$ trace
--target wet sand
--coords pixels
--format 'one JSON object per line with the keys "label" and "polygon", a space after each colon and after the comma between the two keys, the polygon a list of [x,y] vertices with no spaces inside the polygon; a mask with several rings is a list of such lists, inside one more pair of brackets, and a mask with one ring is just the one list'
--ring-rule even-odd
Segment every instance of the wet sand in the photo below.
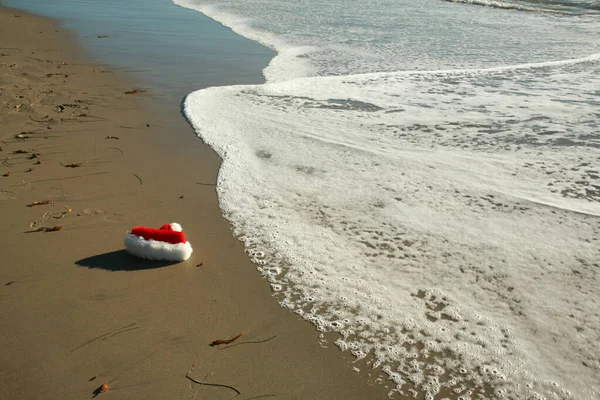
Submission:
{"label": "wet sand", "polygon": [[[230,226],[221,216],[214,187],[220,159],[200,141],[178,112],[161,110],[152,91],[126,95],[126,91],[142,88],[131,77],[92,63],[77,46],[73,36],[59,28],[55,21],[0,7],[0,196],[2,223],[0,227],[0,339],[0,398],[13,399],[51,398],[70,399],[92,398],[102,383],[108,382],[109,390],[98,395],[112,398],[183,399],[279,398],[284,399],[385,399],[389,388],[372,384],[352,371],[352,357],[329,344],[322,346],[313,326],[278,306],[267,283],[248,260],[240,242],[232,237]],[[123,234],[135,225],[157,226],[178,221],[195,250],[189,261],[173,264],[134,259],[123,250]],[[230,345],[208,346],[213,340],[231,338],[240,333],[244,335]],[[61,226],[61,230],[45,232],[37,230]],[[27,207],[33,203],[49,200],[50,204]]]}

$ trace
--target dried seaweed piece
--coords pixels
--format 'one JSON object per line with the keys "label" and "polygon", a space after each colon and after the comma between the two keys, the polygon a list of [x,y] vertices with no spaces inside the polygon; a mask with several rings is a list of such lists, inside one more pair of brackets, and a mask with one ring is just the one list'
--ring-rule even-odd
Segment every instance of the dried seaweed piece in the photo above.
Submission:
{"label": "dried seaweed piece", "polygon": [[117,139],[118,141],[119,137],[113,136],[112,136],[107,136],[106,139]]}
{"label": "dried seaweed piece", "polygon": [[27,206],[27,207],[31,207],[41,205],[47,205],[53,203],[49,200],[44,200],[39,202],[35,201],[28,205]]}
{"label": "dried seaweed piece", "polygon": [[124,92],[124,94],[131,95],[129,94],[134,94],[147,92],[147,90],[141,90],[136,89],[132,90]]}
{"label": "dried seaweed piece", "polygon": [[72,211],[71,209],[67,209],[67,210],[62,212],[60,216],[53,216],[54,219],[59,219],[63,218],[66,214],[73,212]]}
{"label": "dried seaweed piece", "polygon": [[[239,395],[242,393],[237,389],[231,386],[222,384],[214,383],[208,383],[204,381],[200,381],[190,376],[190,374],[194,367],[192,364],[192,367],[188,372],[186,375],[186,378],[199,385],[203,385],[216,387],[220,387],[227,388],[234,391]],[[206,380],[212,373],[208,375],[205,379]]]}
{"label": "dried seaweed piece", "polygon": [[274,335],[266,339],[253,341],[249,341],[239,342],[230,346],[225,347],[218,350],[226,350],[236,346],[248,344],[258,344],[265,343],[277,337],[277,335]]}
{"label": "dried seaweed piece", "polygon": [[16,150],[11,153],[13,154],[25,154],[29,153],[28,151],[24,150]]}
{"label": "dried seaweed piece", "polygon": [[33,159],[37,159],[40,154],[41,156],[41,153],[31,153],[31,155],[27,158],[31,160]]}
{"label": "dried seaweed piece", "polygon": [[55,226],[53,227],[41,227],[37,229],[33,230],[27,231],[25,233],[44,232],[53,232],[61,230],[65,227],[61,226]]}
{"label": "dried seaweed piece", "polygon": [[70,168],[76,168],[81,167],[81,163],[65,164],[60,163],[65,167]]}
{"label": "dried seaweed piece", "polygon": [[42,118],[38,120],[29,115],[28,118],[32,121],[38,123],[45,123],[54,122],[54,120],[53,118],[49,118],[49,115],[48,115],[41,117]]}
{"label": "dried seaweed piece", "polygon": [[229,344],[236,340],[242,336],[242,333],[239,334],[233,338],[229,339],[221,339],[213,341],[210,345],[212,347],[219,345],[225,344]]}
{"label": "dried seaweed piece", "polygon": [[4,177],[10,177],[11,176],[11,172],[8,172],[2,175]]}
{"label": "dried seaweed piece", "polygon": [[26,172],[32,172],[33,170],[33,168],[30,168],[25,171]]}

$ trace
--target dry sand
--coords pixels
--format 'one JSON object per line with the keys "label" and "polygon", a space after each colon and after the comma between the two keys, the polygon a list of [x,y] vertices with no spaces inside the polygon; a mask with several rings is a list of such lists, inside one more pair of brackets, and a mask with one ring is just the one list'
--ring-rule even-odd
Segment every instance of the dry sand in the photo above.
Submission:
{"label": "dry sand", "polygon": [[[103,382],[108,382],[109,390],[99,396],[118,399],[232,399],[237,393],[231,388],[197,384],[186,378],[186,372],[199,381],[229,385],[242,393],[238,398],[317,399],[383,399],[388,390],[351,371],[351,357],[331,345],[324,349],[313,326],[278,306],[267,283],[247,259],[240,242],[233,238],[228,222],[221,217],[214,188],[219,158],[196,137],[181,115],[158,111],[152,93],[123,94],[136,88],[129,77],[110,72],[109,67],[89,64],[69,33],[59,29],[54,21],[0,7],[0,176],[0,195],[0,399],[89,399]],[[157,226],[170,222],[180,222],[195,251],[190,261],[172,265],[139,261],[124,252],[122,238],[133,225]],[[230,346],[209,347],[212,340],[230,338],[240,333],[244,335]],[[56,232],[23,232],[54,226],[65,227]],[[26,207],[33,202],[47,200],[52,204]]]}

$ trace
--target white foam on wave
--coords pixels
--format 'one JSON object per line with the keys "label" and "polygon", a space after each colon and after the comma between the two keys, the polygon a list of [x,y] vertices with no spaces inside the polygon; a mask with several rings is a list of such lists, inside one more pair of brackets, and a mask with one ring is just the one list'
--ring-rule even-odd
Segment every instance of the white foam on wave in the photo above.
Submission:
{"label": "white foam on wave", "polygon": [[323,329],[342,333],[337,344],[387,371],[405,395],[414,390],[432,395],[444,389],[497,398],[592,398],[598,394],[600,321],[597,273],[600,267],[600,139],[597,112],[600,69],[597,55],[582,60],[486,71],[394,73],[303,79],[259,86],[213,88],[191,93],[185,104],[186,114],[203,139],[224,158],[218,181],[220,204],[251,255],[282,296],[282,303]]}
{"label": "white foam on wave", "polygon": [[270,32],[253,27],[250,19],[223,10],[216,5],[192,0],[172,0],[174,4],[195,10],[200,12],[212,19],[231,29],[236,33],[247,38],[258,42],[267,47],[277,51],[277,56],[273,58],[267,67],[263,71],[264,78],[268,81],[278,81],[297,78],[312,75],[312,67],[303,56],[314,49],[310,46],[293,45],[288,43],[280,37]]}
{"label": "white foam on wave", "polygon": [[600,191],[599,54],[575,59],[578,54],[597,53],[596,21],[523,13],[505,20],[482,7],[457,7],[443,4],[433,10],[427,1],[389,2],[380,7],[365,7],[358,1],[231,1],[173,0],[178,4],[196,9],[279,52],[265,72],[269,85],[209,88],[187,96],[184,112],[199,134],[224,160],[217,179],[220,205],[255,263],[280,295],[281,302],[323,330],[342,334],[336,344],[373,367],[382,368],[396,383],[401,394],[430,397],[449,392],[458,398],[593,399],[599,397],[600,325],[598,278],[600,267]]}
{"label": "white foam on wave", "polygon": [[549,12],[562,14],[563,13],[568,13],[567,11],[561,10],[551,9],[540,7],[530,6],[519,4],[499,1],[493,0],[445,0],[443,1],[454,3],[470,4],[475,5],[497,8],[507,10],[529,11],[532,12]]}
{"label": "white foam on wave", "polygon": [[600,6],[597,2],[580,0],[568,1],[570,0],[556,1],[551,0],[545,1],[535,0],[513,1],[512,2],[492,0],[445,0],[443,1],[454,3],[474,5],[496,8],[504,10],[511,10],[533,12],[543,12],[568,15],[573,14],[590,13],[595,14],[600,10]]}
{"label": "white foam on wave", "polygon": [[268,82],[276,82],[300,77],[360,74],[364,73],[405,70],[483,68],[501,65],[569,58],[598,51],[597,40],[590,33],[599,23],[593,19],[580,19],[575,24],[567,19],[558,19],[554,16],[525,13],[517,18],[498,18],[498,13],[483,7],[460,7],[447,3],[437,3],[433,8],[430,0],[415,0],[411,2],[386,1],[373,7],[365,7],[363,2],[356,0],[335,0],[324,2],[317,0],[294,1],[290,0],[246,0],[242,2],[233,0],[173,0],[175,4],[199,11],[246,37],[257,41],[279,53],[263,72]]}

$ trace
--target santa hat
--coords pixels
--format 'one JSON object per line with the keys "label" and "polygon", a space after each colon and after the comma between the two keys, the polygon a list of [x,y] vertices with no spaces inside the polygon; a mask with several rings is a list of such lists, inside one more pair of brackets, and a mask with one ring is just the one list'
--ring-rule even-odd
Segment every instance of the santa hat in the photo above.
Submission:
{"label": "santa hat", "polygon": [[176,223],[162,225],[159,229],[137,226],[127,233],[124,240],[125,247],[128,252],[138,257],[153,260],[182,261],[187,260],[191,255],[193,251],[191,244],[187,242],[180,225]]}

